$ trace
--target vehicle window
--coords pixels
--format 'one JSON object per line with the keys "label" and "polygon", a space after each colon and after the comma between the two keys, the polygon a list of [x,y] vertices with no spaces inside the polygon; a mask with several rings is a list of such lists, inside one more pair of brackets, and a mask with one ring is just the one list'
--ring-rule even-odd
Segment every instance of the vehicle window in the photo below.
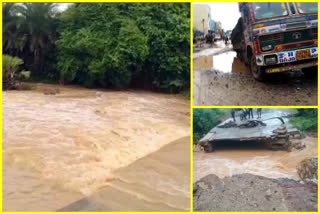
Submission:
{"label": "vehicle window", "polygon": [[299,13],[316,13],[318,11],[318,7],[317,3],[306,3],[298,2],[300,3],[296,3],[297,7]]}
{"label": "vehicle window", "polygon": [[285,3],[252,3],[253,10],[255,18],[258,19],[272,18],[275,17],[284,16],[288,15],[288,11]]}

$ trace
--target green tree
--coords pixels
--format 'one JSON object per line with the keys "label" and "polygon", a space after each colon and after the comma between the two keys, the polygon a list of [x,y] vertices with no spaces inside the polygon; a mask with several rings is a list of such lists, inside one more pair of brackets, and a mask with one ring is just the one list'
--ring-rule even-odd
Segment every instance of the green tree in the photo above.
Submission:
{"label": "green tree", "polygon": [[38,75],[44,72],[45,59],[54,48],[54,44],[57,36],[56,31],[57,23],[56,14],[57,16],[56,4],[52,3],[24,3],[20,4],[12,3],[5,3],[3,6],[3,44],[4,52],[9,54],[16,55],[24,59],[29,68]]}
{"label": "green tree", "polygon": [[309,109],[298,108],[300,109],[297,109],[295,114],[290,118],[290,122],[297,128],[300,130],[305,131],[316,132],[318,127],[318,113],[317,109],[307,108]]}
{"label": "green tree", "polygon": [[58,41],[58,65],[62,80],[90,86],[115,87],[144,87],[176,92],[189,88],[190,72],[189,19],[190,15],[189,4],[173,4],[119,3],[87,4],[79,3],[72,6],[60,16],[61,24],[59,30],[61,35]]}
{"label": "green tree", "polygon": [[221,119],[224,116],[228,113],[228,110],[222,109],[193,109],[193,140],[194,144],[197,144],[199,140],[213,128],[217,125],[222,122]]}

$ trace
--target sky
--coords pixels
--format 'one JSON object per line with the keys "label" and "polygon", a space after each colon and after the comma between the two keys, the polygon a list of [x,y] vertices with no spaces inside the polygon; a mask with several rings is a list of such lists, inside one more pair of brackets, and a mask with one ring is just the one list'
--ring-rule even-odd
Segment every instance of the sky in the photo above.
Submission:
{"label": "sky", "polygon": [[67,9],[68,7],[69,6],[73,3],[57,3],[57,7],[60,12],[61,12]]}
{"label": "sky", "polygon": [[211,17],[216,21],[220,21],[222,25],[222,27],[225,31],[228,30],[232,30],[235,26],[237,22],[239,17],[240,17],[240,13],[238,7],[238,3],[230,2],[226,3],[196,3],[199,4],[207,4],[210,6],[211,10]]}

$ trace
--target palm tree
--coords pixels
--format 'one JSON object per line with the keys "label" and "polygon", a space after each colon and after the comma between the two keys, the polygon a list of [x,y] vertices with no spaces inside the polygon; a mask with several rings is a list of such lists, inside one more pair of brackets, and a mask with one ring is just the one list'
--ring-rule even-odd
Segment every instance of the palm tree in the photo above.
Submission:
{"label": "palm tree", "polygon": [[19,11],[20,16],[22,17],[24,21],[22,25],[21,24],[22,31],[26,33],[27,40],[26,44],[27,48],[30,52],[34,59],[33,63],[34,71],[42,72],[45,57],[48,52],[55,42],[56,34],[57,20],[55,19],[57,12],[55,3],[23,3]]}
{"label": "palm tree", "polygon": [[3,46],[4,52],[13,55],[17,55],[24,59],[27,64],[31,64],[31,70],[38,73],[43,72],[44,60],[49,51],[54,45],[56,37],[57,20],[56,18],[57,12],[55,3],[3,3]]}
{"label": "palm tree", "polygon": [[9,54],[12,55],[17,55],[23,50],[25,43],[25,39],[26,39],[23,32],[19,29],[22,23],[23,22],[22,17],[18,16],[19,7],[21,7],[22,6],[15,4],[17,3],[3,3],[3,48],[4,52]]}

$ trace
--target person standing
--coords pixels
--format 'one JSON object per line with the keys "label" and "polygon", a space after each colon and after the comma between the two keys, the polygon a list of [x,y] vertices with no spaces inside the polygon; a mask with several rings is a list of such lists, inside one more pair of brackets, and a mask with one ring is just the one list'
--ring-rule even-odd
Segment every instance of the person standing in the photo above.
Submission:
{"label": "person standing", "polygon": [[261,119],[262,108],[257,108],[257,111],[258,119]]}
{"label": "person standing", "polygon": [[235,109],[233,108],[231,108],[231,115],[233,119],[234,122],[236,122],[235,115]]}
{"label": "person standing", "polygon": [[251,116],[251,119],[253,119],[253,109],[252,108],[248,108],[249,120]]}

